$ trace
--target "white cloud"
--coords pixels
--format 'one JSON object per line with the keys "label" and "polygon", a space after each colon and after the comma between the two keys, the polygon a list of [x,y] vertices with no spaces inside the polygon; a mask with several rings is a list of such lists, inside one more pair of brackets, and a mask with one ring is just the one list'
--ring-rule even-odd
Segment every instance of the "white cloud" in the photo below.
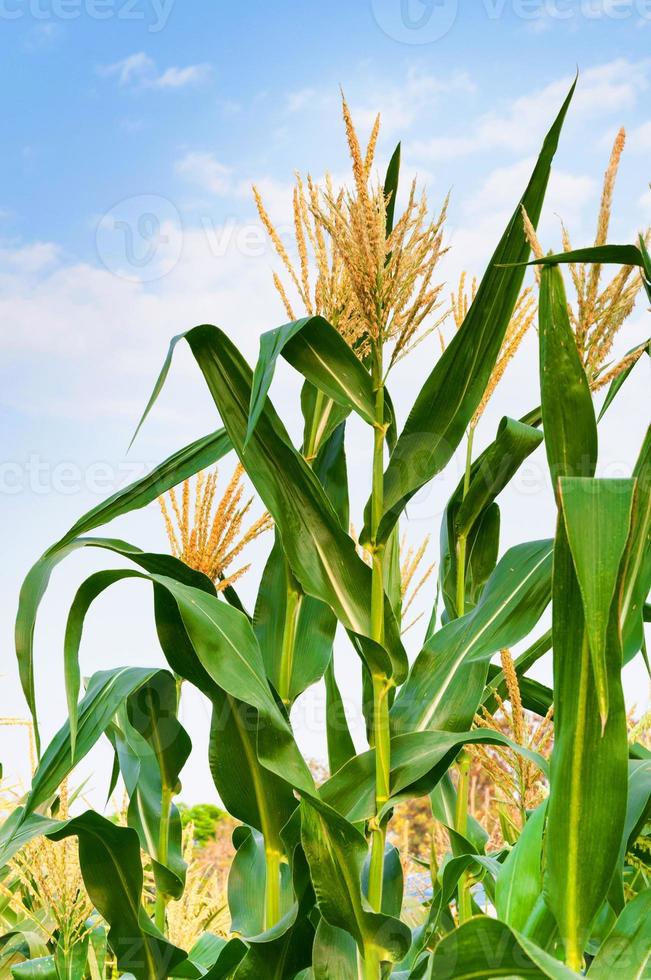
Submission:
{"label": "white cloud", "polygon": [[206,151],[190,151],[174,164],[176,172],[201,188],[221,198],[230,198],[253,202],[252,185],[255,184],[262,196],[266,208],[273,220],[288,221],[291,215],[293,183],[279,181],[268,176],[236,177],[234,170],[217,159],[215,155]]}
{"label": "white cloud", "polygon": [[[554,112],[558,109],[570,86],[572,79],[567,76],[529,94],[516,98],[505,110],[484,112],[476,121],[464,119],[464,136],[411,140],[406,149],[419,159],[431,161],[451,158],[501,148],[516,152],[527,152],[538,144]],[[581,73],[568,120],[570,125],[630,108],[647,88],[650,63],[646,61],[633,62],[620,58]]]}
{"label": "white cloud", "polygon": [[200,84],[207,80],[211,72],[211,67],[206,63],[187,66],[182,68],[173,66],[159,72],[154,60],[144,52],[139,52],[110,65],[99,67],[99,74],[105,77],[117,77],[120,86],[134,85],[137,87],[155,89],[178,89],[186,86]]}
{"label": "white cloud", "polygon": [[293,113],[301,110],[312,102],[316,94],[313,88],[308,87],[288,94],[287,99],[287,111]]}
{"label": "white cloud", "polygon": [[155,71],[155,64],[153,60],[143,52],[139,52],[112,64],[100,67],[98,70],[100,75],[107,77],[117,77],[119,84],[125,86],[135,79],[140,81],[143,76],[147,75]]}
{"label": "white cloud", "polygon": [[232,169],[219,162],[212,153],[195,151],[188,153],[175,164],[176,172],[214,194],[221,196],[229,194],[233,189],[233,174]]}
{"label": "white cloud", "polygon": [[[523,159],[512,165],[494,169],[488,176],[477,193],[466,199],[464,210],[470,215],[482,212],[499,210],[506,208],[511,211],[519,193],[524,189],[535,165],[535,158]],[[572,174],[566,171],[555,169],[552,174],[545,202],[545,210],[550,213],[558,212],[569,220],[578,215],[585,204],[596,196],[597,183],[595,179],[587,176]]]}
{"label": "white cloud", "polygon": [[648,152],[651,148],[651,121],[647,121],[634,128],[628,133],[627,144],[632,151],[639,152]]}
{"label": "white cloud", "polygon": [[379,82],[374,82],[372,86],[372,107],[363,99],[351,100],[351,111],[356,124],[371,129],[377,112],[377,106],[381,107],[382,131],[386,134],[405,133],[425,111],[430,113],[442,96],[454,92],[470,92],[474,90],[474,86],[467,72],[457,72],[447,77],[434,75],[410,66],[405,77],[398,85]]}
{"label": "white cloud", "polygon": [[170,88],[175,89],[190,85],[202,83],[209,77],[211,70],[210,66],[206,64],[198,64],[183,68],[171,67],[162,72],[159,76],[146,83],[149,87],[164,89]]}

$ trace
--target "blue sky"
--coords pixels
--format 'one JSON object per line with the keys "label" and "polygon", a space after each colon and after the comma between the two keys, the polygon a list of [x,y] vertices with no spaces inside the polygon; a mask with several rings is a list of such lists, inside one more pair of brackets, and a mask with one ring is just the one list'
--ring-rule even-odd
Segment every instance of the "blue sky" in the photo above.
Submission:
{"label": "blue sky", "polygon": [[[612,239],[627,240],[651,222],[651,58],[651,3],[646,0],[430,0],[222,4],[197,0],[0,0],[0,83],[4,94],[0,183],[0,393],[2,436],[0,495],[5,558],[0,579],[0,639],[4,682],[0,715],[25,715],[13,661],[11,633],[20,580],[35,557],[88,507],[183,443],[215,426],[214,412],[187,357],[181,354],[166,395],[129,457],[124,452],[170,336],[198,322],[213,321],[230,330],[247,357],[254,358],[259,334],[284,319],[269,279],[275,260],[261,236],[249,191],[257,182],[280,229],[288,223],[292,171],[345,175],[347,163],[338,88],[342,85],[363,135],[377,110],[383,117],[378,159],[383,164],[401,139],[405,173],[426,185],[434,208],[450,189],[449,254],[441,274],[453,287],[461,269],[479,275],[523,186],[542,137],[579,66],[579,88],[561,144],[540,234],[546,247],[559,245],[559,214],[566,220],[577,243],[591,240],[609,146],[620,124],[629,136],[616,195]],[[83,669],[159,660],[147,599],[122,585],[89,618]],[[60,663],[66,608],[82,576],[106,559],[80,555],[56,575],[37,635],[39,690],[47,732],[64,717]],[[641,364],[621,399],[620,415],[605,421],[601,451],[602,473],[627,473],[648,420],[649,368]],[[503,545],[552,533],[553,505],[540,462],[538,477],[510,492]],[[479,437],[488,441],[502,412],[525,412],[536,397],[535,339],[531,337],[497,393]],[[437,536],[442,506],[458,475],[457,462],[411,509],[410,537]],[[392,394],[403,417],[432,363],[434,342],[397,373]],[[164,547],[159,515],[152,508],[124,520],[114,531],[143,547]],[[349,454],[354,490],[361,503],[368,448],[365,430],[352,426]],[[320,756],[317,691],[300,708],[301,737],[309,754]],[[282,374],[273,396],[291,427],[297,381]],[[626,326],[623,350],[649,334],[643,307]],[[198,762],[185,779],[190,797],[209,794],[205,768]],[[23,775],[14,737],[0,737],[6,770]],[[631,700],[644,700],[645,677],[634,669],[626,679]],[[344,677],[355,685],[354,655],[341,645]],[[205,713],[189,706],[198,738],[205,729]]]}

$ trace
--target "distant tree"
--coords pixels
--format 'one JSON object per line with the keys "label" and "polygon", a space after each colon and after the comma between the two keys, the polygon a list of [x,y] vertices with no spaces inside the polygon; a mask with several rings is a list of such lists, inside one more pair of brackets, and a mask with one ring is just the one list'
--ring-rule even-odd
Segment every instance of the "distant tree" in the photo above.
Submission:
{"label": "distant tree", "polygon": [[197,847],[203,847],[214,839],[217,825],[224,814],[222,810],[214,804],[202,803],[190,807],[180,802],[179,807],[183,828],[191,822],[194,826],[194,839]]}

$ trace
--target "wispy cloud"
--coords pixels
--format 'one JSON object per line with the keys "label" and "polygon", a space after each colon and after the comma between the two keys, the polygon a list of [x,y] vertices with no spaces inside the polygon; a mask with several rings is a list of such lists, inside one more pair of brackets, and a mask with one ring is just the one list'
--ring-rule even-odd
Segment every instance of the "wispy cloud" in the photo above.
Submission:
{"label": "wispy cloud", "polygon": [[[417,158],[430,162],[481,153],[488,149],[505,149],[520,153],[530,151],[537,143],[554,110],[567,92],[572,79],[568,76],[512,101],[504,110],[483,113],[475,120],[464,119],[464,135],[411,141],[406,149]],[[581,74],[572,109],[572,117],[584,121],[633,107],[639,97],[648,87],[650,65],[648,61],[634,62],[621,58],[587,70]]]}
{"label": "wispy cloud", "polygon": [[209,78],[212,70],[210,65],[203,63],[182,67],[172,66],[160,71],[152,58],[144,52],[138,52],[110,65],[102,66],[98,69],[100,76],[117,78],[119,85],[123,87],[132,86],[151,89],[172,90],[203,83]]}

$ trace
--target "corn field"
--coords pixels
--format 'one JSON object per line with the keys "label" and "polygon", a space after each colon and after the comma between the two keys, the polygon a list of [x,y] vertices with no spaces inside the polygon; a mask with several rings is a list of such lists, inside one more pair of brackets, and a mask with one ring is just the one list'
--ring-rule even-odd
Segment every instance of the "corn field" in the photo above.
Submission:
{"label": "corn field", "polygon": [[[154,409],[180,343],[188,346],[221,424],[88,512],[32,566],[22,586],[16,623],[16,657],[34,736],[34,773],[27,791],[6,792],[0,838],[0,976],[54,980],[164,980],[449,980],[538,976],[555,980],[651,977],[651,759],[647,716],[631,715],[623,699],[622,668],[637,656],[647,661],[644,626],[651,618],[651,429],[626,477],[599,477],[599,424],[633,371],[647,369],[650,342],[613,356],[637,300],[651,297],[651,262],[644,230],[635,244],[610,244],[609,219],[625,134],[618,133],[607,165],[594,243],[577,249],[563,225],[564,251],[550,255],[536,230],[574,85],[547,134],[528,181],[483,276],[445,285],[439,266],[448,249],[446,198],[432,211],[417,182],[402,186],[400,144],[381,178],[375,160],[380,118],[363,147],[345,98],[342,117],[353,170],[349,186],[297,176],[293,198],[293,244],[280,236],[256,187],[257,212],[279,259],[273,277],[285,317],[272,311],[252,368],[222,327],[202,323],[174,338],[135,435]],[[49,744],[41,745],[33,638],[41,601],[57,564],[86,547],[114,556],[119,567],[97,571],[78,586],[62,640],[67,718]],[[161,666],[113,665],[84,680],[80,660],[86,615],[107,589],[126,580],[149,583]],[[557,514],[555,537],[501,547],[499,497],[537,448],[544,447]],[[191,824],[183,830],[179,805],[182,771],[192,752],[207,758],[217,795],[228,815],[228,867],[198,860]],[[475,447],[487,404],[527,338],[537,334],[541,398],[522,418],[504,417],[481,452]],[[450,465],[458,450],[466,456],[462,477],[443,509],[437,562],[429,539],[409,544],[408,503]],[[100,740],[109,741],[114,760],[107,793],[125,792],[121,812],[104,816],[73,791],[76,768]],[[319,682],[325,686],[327,767],[317,768],[300,752],[292,721],[298,699]],[[170,548],[157,554],[97,532],[116,518],[157,503]],[[351,513],[346,447],[350,416],[360,419],[372,453],[363,514]],[[296,446],[272,402],[272,381],[280,358],[300,376],[302,441]],[[398,418],[391,395],[394,368],[404,357],[428,358],[437,349],[406,419]],[[346,658],[360,674],[367,745],[358,752],[335,667]],[[178,716],[185,690],[193,687],[206,699],[212,718],[208,743],[193,745]],[[243,578],[260,583],[254,607],[248,610],[237,591]],[[534,679],[532,669],[549,653],[553,660],[553,685]],[[265,565],[257,570],[246,554],[253,540],[269,546]]]}

